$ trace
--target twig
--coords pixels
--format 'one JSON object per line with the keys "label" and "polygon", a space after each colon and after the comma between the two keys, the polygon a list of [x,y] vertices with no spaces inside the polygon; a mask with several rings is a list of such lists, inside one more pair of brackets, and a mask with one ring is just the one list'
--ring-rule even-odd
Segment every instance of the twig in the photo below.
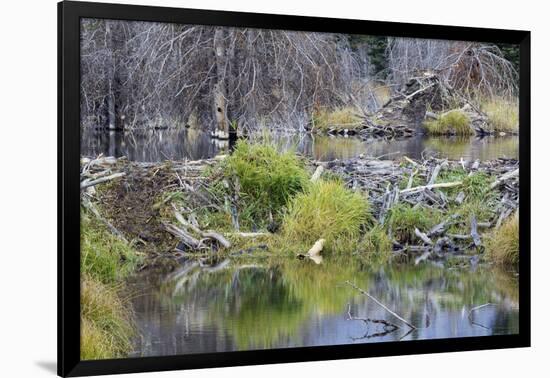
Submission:
{"label": "twig", "polygon": [[417,327],[416,327],[406,320],[397,314],[379,301],[374,297],[367,292],[360,288],[355,285],[348,280],[344,282],[357,290],[361,293],[365,295],[391,314],[411,328],[413,329],[417,329]]}
{"label": "twig", "polygon": [[472,308],[469,312],[468,318],[471,318],[473,316],[473,312],[485,307],[489,306],[494,305],[493,303],[489,302]]}

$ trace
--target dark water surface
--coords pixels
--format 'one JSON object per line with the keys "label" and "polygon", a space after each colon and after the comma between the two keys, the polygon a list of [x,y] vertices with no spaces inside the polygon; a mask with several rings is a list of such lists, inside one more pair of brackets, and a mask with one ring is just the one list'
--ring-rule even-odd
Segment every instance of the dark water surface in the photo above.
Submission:
{"label": "dark water surface", "polygon": [[[450,270],[428,265],[420,266],[390,266],[372,269],[351,258],[335,260],[327,259],[320,265],[293,259],[267,264],[242,264],[227,261],[216,268],[199,266],[197,262],[184,262],[179,269],[168,275],[158,276],[148,273],[137,277],[131,287],[135,294],[133,302],[141,335],[136,341],[132,356],[153,356],[257,349],[441,338],[518,333],[518,284],[513,274],[496,269]],[[411,333],[406,326],[368,298],[344,283],[347,279],[352,281],[419,328]],[[379,325],[371,324],[368,328],[362,320],[349,320],[348,309],[354,317],[388,320],[401,327],[391,332]],[[470,309],[489,302],[494,304],[475,311],[469,319]]]}
{"label": "dark water surface", "polygon": [[[362,154],[373,157],[385,156],[389,159],[405,155],[418,160],[424,154],[429,153],[452,159],[473,159],[487,160],[501,157],[518,158],[518,137],[486,137],[481,139],[474,137],[463,138],[457,137],[435,137],[417,136],[401,140],[393,140],[373,139],[366,141],[354,138],[276,133],[272,133],[269,140],[283,150],[292,148],[303,154],[322,160],[342,159],[356,157]],[[84,131],[82,137],[82,156],[96,156],[102,153],[107,156],[127,156],[130,160],[152,162],[156,161],[189,159],[193,160],[213,157],[217,154],[227,152],[228,142],[211,139],[208,133],[191,129],[167,130],[122,132],[110,132],[90,130]]]}

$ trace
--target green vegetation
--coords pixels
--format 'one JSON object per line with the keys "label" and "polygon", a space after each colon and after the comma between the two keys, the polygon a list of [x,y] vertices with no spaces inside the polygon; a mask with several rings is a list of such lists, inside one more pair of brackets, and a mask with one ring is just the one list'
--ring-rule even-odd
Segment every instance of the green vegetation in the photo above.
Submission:
{"label": "green vegetation", "polygon": [[[309,176],[303,165],[292,151],[280,153],[273,147],[266,144],[252,144],[239,140],[233,153],[221,163],[221,169],[226,180],[233,183],[234,189],[239,191],[239,202],[240,220],[247,226],[262,226],[270,222],[270,218],[277,220],[291,197],[303,190],[309,182]],[[236,176],[238,183],[232,182]]]}
{"label": "green vegetation", "polygon": [[83,360],[89,360],[122,357],[128,353],[131,347],[130,339],[134,331],[131,318],[131,311],[121,294],[120,281],[134,270],[141,260],[141,256],[125,242],[116,238],[99,222],[84,210],[82,210],[81,227],[81,336],[80,354]]}
{"label": "green vegetation", "polygon": [[89,275],[92,278],[104,283],[114,283],[122,279],[132,272],[141,259],[138,253],[125,242],[113,235],[94,219],[84,212],[81,221],[81,273]]}
{"label": "green vegetation", "polygon": [[425,232],[438,223],[441,218],[441,214],[434,210],[419,206],[412,206],[407,204],[399,203],[391,208],[389,212],[388,225],[391,229],[397,240],[402,243],[412,243],[415,239],[415,228],[417,228],[421,231]]}
{"label": "green vegetation", "polygon": [[473,133],[470,127],[470,120],[467,114],[457,108],[439,115],[435,120],[425,121],[424,125],[429,135],[472,135]]}
{"label": "green vegetation", "polygon": [[519,106],[517,100],[514,101],[499,97],[489,98],[485,97],[480,102],[481,110],[487,114],[489,124],[494,131],[498,132],[517,133],[519,130]]}
{"label": "green vegetation", "polygon": [[361,228],[369,222],[369,205],[366,199],[362,196],[345,188],[341,183],[333,181],[325,182],[321,181],[312,185],[308,191],[297,195],[292,201],[283,223],[285,237],[292,240],[310,244],[321,238],[325,239],[327,249],[341,251],[346,249],[359,240]]}
{"label": "green vegetation", "polygon": [[131,314],[126,303],[121,298],[116,287],[107,285],[87,275],[83,275],[81,286],[81,359],[88,360],[122,357],[128,353],[131,347],[130,338],[134,331],[131,318]]}
{"label": "green vegetation", "polygon": [[517,211],[516,213],[505,221],[499,228],[495,229],[489,237],[487,242],[486,257],[488,260],[498,264],[507,265],[517,265],[519,262],[519,215]]}
{"label": "green vegetation", "polygon": [[339,109],[331,110],[324,108],[316,109],[312,115],[313,129],[322,132],[326,132],[330,129],[335,129],[339,130],[348,129],[353,129],[359,127],[362,123],[361,117],[357,113],[355,109],[351,107],[345,107]]}
{"label": "green vegetation", "polygon": [[389,237],[386,230],[381,225],[376,225],[366,232],[358,246],[358,252],[369,260],[369,262],[376,262],[380,263],[387,262],[391,255],[392,247],[392,242]]}

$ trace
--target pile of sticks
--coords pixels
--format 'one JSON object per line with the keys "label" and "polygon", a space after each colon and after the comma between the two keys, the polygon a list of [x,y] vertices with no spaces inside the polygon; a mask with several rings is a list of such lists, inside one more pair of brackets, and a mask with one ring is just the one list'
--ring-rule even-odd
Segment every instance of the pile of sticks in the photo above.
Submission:
{"label": "pile of sticks", "polygon": [[[486,229],[500,226],[502,222],[519,208],[519,162],[514,159],[499,159],[483,162],[477,161],[452,161],[431,157],[418,162],[405,157],[402,161],[398,161],[358,158],[315,163],[344,178],[349,188],[367,193],[375,220],[382,225],[386,223],[391,208],[400,203],[405,203],[415,207],[426,207],[448,212],[446,219],[429,230],[415,229],[416,245],[403,245],[394,240],[394,248],[396,252],[416,255],[415,263],[419,263],[427,259],[439,259],[451,250],[456,256],[470,248],[483,249],[479,229]],[[448,233],[448,229],[455,222],[458,215],[449,212],[450,205],[461,205],[465,199],[465,193],[460,189],[455,197],[447,196],[442,189],[463,186],[461,181],[438,182],[439,173],[447,169],[455,169],[464,170],[467,175],[472,175],[476,172],[484,172],[494,179],[488,190],[495,192],[498,199],[492,209],[493,216],[489,222],[480,222],[473,216],[469,219],[470,233],[463,235]],[[421,186],[412,183],[421,181]]]}

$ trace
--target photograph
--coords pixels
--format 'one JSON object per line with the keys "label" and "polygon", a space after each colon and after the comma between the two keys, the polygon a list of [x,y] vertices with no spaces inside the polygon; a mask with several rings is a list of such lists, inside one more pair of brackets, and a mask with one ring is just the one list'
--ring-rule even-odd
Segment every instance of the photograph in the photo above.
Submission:
{"label": "photograph", "polygon": [[520,334],[519,254],[520,122],[520,47],[516,44],[178,23],[83,17],[80,21],[79,126],[80,142],[80,357],[82,361],[377,343],[461,338]]}

